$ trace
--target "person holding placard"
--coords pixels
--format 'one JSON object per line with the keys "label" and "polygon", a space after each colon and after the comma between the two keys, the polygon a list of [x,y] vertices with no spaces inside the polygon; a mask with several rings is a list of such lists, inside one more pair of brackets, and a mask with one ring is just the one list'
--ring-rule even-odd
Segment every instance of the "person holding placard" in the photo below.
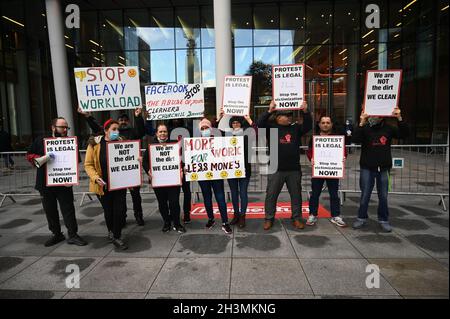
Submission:
{"label": "person holding placard", "polygon": [[108,231],[108,238],[119,250],[126,250],[128,247],[124,242],[122,238],[122,232],[124,216],[127,210],[126,203],[126,195],[127,189],[122,189],[109,191],[107,185],[109,171],[107,155],[107,144],[108,142],[121,140],[118,122],[111,119],[104,123],[104,136],[91,137],[89,140],[89,145],[87,149],[85,161],[85,170],[90,179],[89,191],[95,193],[100,201],[104,211],[104,215]]}
{"label": "person holding placard", "polygon": [[[119,124],[119,131],[120,135],[126,140],[139,140],[143,138],[145,134],[145,124],[144,120],[142,116],[142,108],[137,108],[134,112],[134,117],[135,127],[130,126],[130,120],[126,112],[120,115],[117,120]],[[142,226],[146,225],[143,219],[142,199],[140,193],[140,186],[129,189],[132,198],[134,215],[136,220],[137,225]],[[87,122],[94,134],[103,134],[103,129],[98,123],[94,117],[88,112],[83,112],[81,108],[77,109],[80,114],[86,117]],[[124,224],[126,224],[126,214],[124,218]]]}
{"label": "person holding placard", "polygon": [[[326,182],[330,198],[331,217],[330,221],[334,224],[340,227],[346,227],[346,224],[340,215],[340,202],[338,193],[339,187],[339,179],[333,178],[318,178],[312,177],[311,182],[312,192],[309,201],[309,217],[305,225],[312,226],[316,225],[318,218],[317,219],[318,213],[319,200],[324,183]],[[332,134],[333,128],[333,122],[330,116],[321,116],[319,120],[320,136],[327,136]],[[313,161],[313,138],[310,138],[309,147],[307,152],[307,156],[310,161]],[[344,159],[347,155],[347,151],[344,144]]]}
{"label": "person holding placard", "polygon": [[[47,162],[55,160],[55,153],[49,153],[45,154],[44,147],[44,137],[39,137],[33,143],[28,150],[26,158],[32,165],[37,167],[36,181],[35,188],[40,193],[44,210],[47,218],[49,229],[54,235],[45,243],[46,248],[55,245],[66,239],[61,230],[58,209],[57,207],[58,203],[63,217],[64,223],[68,231],[69,238],[66,243],[81,246],[87,245],[87,242],[78,235],[78,227],[75,214],[73,186],[46,186],[46,170]],[[49,137],[57,138],[60,137],[67,137],[69,128],[67,122],[64,118],[60,117],[53,120],[51,125],[52,133]]]}
{"label": "person holding placard", "polygon": [[391,232],[392,228],[389,223],[388,196],[390,173],[392,165],[391,143],[393,138],[398,139],[405,139],[409,134],[409,128],[402,118],[400,108],[395,108],[392,114],[397,120],[398,126],[393,126],[386,124],[384,118],[376,116],[369,116],[363,111],[360,117],[360,122],[354,133],[354,143],[361,143],[360,169],[360,180],[361,194],[360,203],[357,220],[353,224],[353,229],[359,229],[367,225],[368,215],[368,207],[375,180],[379,199],[378,210],[378,221],[381,228],[384,232]]}
{"label": "person holding placard", "polygon": [[[269,230],[273,225],[275,217],[277,200],[284,185],[286,183],[291,198],[292,218],[293,226],[297,229],[304,229],[304,224],[302,218],[301,174],[300,155],[301,137],[310,131],[312,127],[312,119],[311,115],[308,111],[306,101],[302,103],[303,117],[303,124],[293,123],[293,111],[275,111],[275,102],[272,101],[267,112],[263,113],[258,121],[258,128],[276,128],[278,133],[277,140],[277,151],[270,150],[270,155],[271,161],[275,159],[278,160],[278,166],[276,172],[268,176],[265,204],[265,216],[264,229]],[[269,118],[274,114],[275,123],[270,123]]]}
{"label": "person holding placard", "polygon": [[[167,187],[153,187],[158,203],[158,207],[164,222],[162,232],[167,232],[172,229],[180,233],[185,233],[186,229],[180,224],[180,206],[179,202],[181,186],[169,186]],[[153,144],[173,143],[173,141],[169,141],[168,136],[168,127],[164,124],[158,124],[156,131],[156,135],[152,143]],[[147,148],[144,156],[143,167],[145,171],[149,176],[149,181],[151,185],[152,174],[150,168],[150,159],[149,148]]]}

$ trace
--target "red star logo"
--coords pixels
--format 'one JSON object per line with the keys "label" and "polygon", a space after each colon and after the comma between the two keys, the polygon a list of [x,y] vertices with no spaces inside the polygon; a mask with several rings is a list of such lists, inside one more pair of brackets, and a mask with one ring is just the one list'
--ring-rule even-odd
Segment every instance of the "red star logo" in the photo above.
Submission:
{"label": "red star logo", "polygon": [[383,135],[380,139],[380,143],[383,145],[386,145],[386,143],[388,139],[384,136]]}

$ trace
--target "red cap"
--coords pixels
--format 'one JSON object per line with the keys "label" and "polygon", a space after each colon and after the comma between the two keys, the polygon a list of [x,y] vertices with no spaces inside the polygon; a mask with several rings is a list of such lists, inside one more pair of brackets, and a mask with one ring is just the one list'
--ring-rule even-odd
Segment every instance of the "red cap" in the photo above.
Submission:
{"label": "red cap", "polygon": [[113,119],[109,119],[104,123],[103,127],[105,131],[107,126],[112,120],[113,122]]}

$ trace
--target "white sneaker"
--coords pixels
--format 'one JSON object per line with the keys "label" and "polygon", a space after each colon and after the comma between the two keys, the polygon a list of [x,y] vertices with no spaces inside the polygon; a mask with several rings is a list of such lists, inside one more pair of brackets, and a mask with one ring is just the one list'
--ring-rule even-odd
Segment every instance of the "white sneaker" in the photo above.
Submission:
{"label": "white sneaker", "polygon": [[307,220],[306,225],[310,226],[314,226],[317,223],[318,219],[317,217],[313,215],[309,215],[308,219]]}
{"label": "white sneaker", "polygon": [[347,227],[347,225],[340,216],[336,216],[338,217],[334,217],[330,219],[330,222],[340,227]]}

